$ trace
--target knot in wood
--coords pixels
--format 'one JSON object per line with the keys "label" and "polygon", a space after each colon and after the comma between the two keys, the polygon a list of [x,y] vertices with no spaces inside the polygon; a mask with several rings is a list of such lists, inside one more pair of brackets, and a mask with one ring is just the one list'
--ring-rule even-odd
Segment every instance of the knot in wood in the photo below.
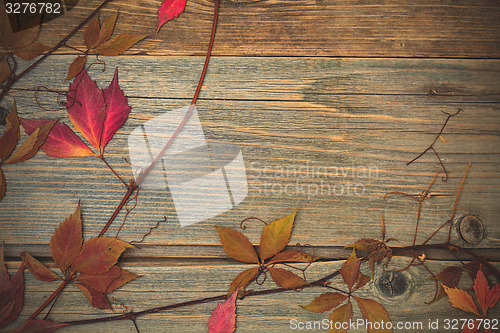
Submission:
{"label": "knot in wood", "polygon": [[476,245],[480,243],[484,236],[484,225],[482,221],[476,216],[472,215],[467,215],[462,217],[459,223],[459,233],[463,240],[469,244]]}

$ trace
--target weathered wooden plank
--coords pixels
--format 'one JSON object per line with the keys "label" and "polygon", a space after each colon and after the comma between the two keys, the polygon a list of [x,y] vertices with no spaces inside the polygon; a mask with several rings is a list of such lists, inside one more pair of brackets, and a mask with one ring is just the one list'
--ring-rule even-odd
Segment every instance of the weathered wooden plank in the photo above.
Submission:
{"label": "weathered wooden plank", "polygon": [[[494,0],[441,1],[437,3],[429,0],[416,2],[408,0],[380,1],[376,0],[360,1],[331,0],[317,1],[309,0],[265,1],[243,0],[222,1],[214,54],[220,55],[267,56],[302,56],[446,57],[498,58],[500,54],[499,42],[500,30],[500,5]],[[168,23],[159,33],[155,33],[157,25],[156,11],[161,3],[156,0],[127,1],[108,4],[102,15],[106,16],[117,10],[121,11],[116,32],[151,34],[149,38],[130,50],[127,54],[170,55],[201,55],[206,51],[213,12],[212,1],[189,1],[185,13],[173,22]],[[41,40],[48,45],[54,45],[101,2],[97,0],[80,1],[79,7],[58,19],[47,24],[42,31]],[[83,33],[79,33],[69,44],[83,49]],[[63,51],[71,53],[71,48]]]}
{"label": "weathered wooden plank", "polygon": [[[135,311],[143,310],[148,308],[222,294],[226,291],[232,279],[249,265],[229,264],[204,264],[185,262],[185,265],[154,267],[138,265],[125,267],[131,271],[143,276],[109,295]],[[403,273],[408,285],[401,296],[390,296],[383,293],[378,286],[378,271],[374,281],[356,293],[359,296],[375,299],[383,304],[391,315],[392,321],[421,322],[425,327],[429,321],[438,319],[442,328],[444,318],[473,318],[451,306],[446,299],[431,305],[424,304],[434,296],[434,284],[422,267],[414,267]],[[319,321],[328,318],[328,314],[317,314],[302,309],[297,305],[305,305],[324,291],[320,288],[311,288],[298,292],[290,292],[274,295],[250,297],[238,301],[237,316],[237,332],[291,332],[290,320],[295,319],[299,321]],[[215,302],[206,304],[182,308],[137,319],[140,330],[147,332],[161,331],[190,332],[202,332],[207,330],[207,324],[211,311],[217,306]],[[114,314],[111,311],[102,311],[91,308],[84,297],[76,288],[68,287],[52,310],[50,318],[55,321],[64,321],[84,319]],[[24,309],[16,323],[20,323],[28,317],[59,284],[37,281],[26,271],[26,292]],[[62,330],[69,332],[121,332],[130,330],[133,324],[128,321],[78,326]],[[315,263],[307,272],[307,277],[310,281],[328,274],[339,267],[342,263],[333,262]],[[435,274],[450,265],[457,266],[456,262],[441,262],[426,261],[428,266]],[[251,287],[251,289],[265,289],[275,287],[274,283],[268,278],[264,285]],[[498,305],[489,311],[490,318],[498,318],[500,309]],[[396,257],[392,262],[401,269],[407,262]],[[470,286],[471,280],[464,275],[460,287]],[[362,317],[358,308],[354,305],[354,321]],[[344,288],[338,277],[334,282],[336,287]],[[352,332],[363,332],[367,330],[359,329]],[[116,309],[115,314],[120,314],[121,309]],[[419,329],[410,329],[412,333]]]}
{"label": "weathered wooden plank", "polygon": [[[440,111],[453,112],[459,108],[465,110],[451,121],[445,132],[446,144],[439,142],[437,147],[450,173],[448,182],[437,181],[424,208],[420,226],[422,240],[438,226],[449,219],[457,191],[467,163],[473,162],[460,199],[456,218],[468,213],[478,215],[485,221],[487,233],[480,247],[498,247],[500,226],[494,222],[500,212],[497,204],[500,194],[498,171],[499,142],[498,61],[378,60],[336,60],[333,67],[330,59],[246,59],[214,58],[202,99],[198,104],[200,118],[207,140],[214,142],[230,142],[239,145],[243,153],[250,190],[246,199],[234,209],[207,221],[185,228],[179,227],[172,201],[167,191],[141,190],[139,204],[120,235],[129,240],[137,240],[164,215],[168,218],[147,241],[155,243],[183,245],[187,244],[216,245],[218,241],[213,225],[219,224],[236,228],[243,218],[254,215],[271,221],[300,207],[292,243],[308,243],[319,246],[341,246],[363,237],[378,237],[381,211],[385,214],[389,233],[406,244],[412,240],[416,209],[415,203],[400,195],[384,200],[382,195],[395,190],[418,194],[427,188],[439,163],[431,154],[411,166],[404,165],[431,142],[445,119]],[[7,196],[0,202],[0,234],[7,243],[47,244],[55,227],[74,210],[78,199],[82,199],[86,236],[98,234],[125,190],[97,158],[51,158],[41,153],[28,162],[3,167],[8,186]],[[123,158],[128,156],[126,139],[132,129],[150,119],[188,103],[186,91],[190,91],[199,68],[192,59],[165,59],[131,58],[119,59],[121,82],[133,108],[130,118],[106,149],[109,161],[127,179],[133,175]],[[17,89],[41,84],[65,90],[64,73],[48,70],[69,64],[69,57],[57,57],[33,73],[28,82],[20,82]],[[17,91],[15,95],[22,117],[66,118],[64,111],[42,111],[36,105],[31,92]],[[194,80],[161,80],[153,73],[139,70],[141,62],[147,68],[160,68],[190,77]],[[282,168],[303,169],[309,166],[328,167],[327,172],[339,171],[338,175],[332,178],[323,173],[279,174]],[[104,88],[111,77],[111,72],[92,71],[92,75]],[[426,96],[425,91],[445,84],[449,95]],[[329,89],[315,83],[336,75],[343,77]],[[252,225],[247,231],[252,242],[259,243],[260,226]],[[56,105],[54,95],[40,95],[42,104],[52,108]],[[360,195],[347,191],[348,184],[363,184],[365,191]],[[371,166],[379,173],[357,176]],[[124,215],[120,215],[110,233],[114,234]],[[322,183],[331,187],[332,192],[320,192]],[[292,194],[283,191],[287,184],[296,189]],[[180,99],[154,98],[155,92],[163,95]],[[237,76],[228,74],[237,62]],[[357,87],[366,87],[353,94],[349,92]],[[26,228],[23,221],[37,221]],[[414,72],[415,81],[404,69]],[[158,82],[158,90],[152,87],[152,82]],[[108,67],[118,64],[109,59]],[[225,81],[226,91],[219,88]]]}

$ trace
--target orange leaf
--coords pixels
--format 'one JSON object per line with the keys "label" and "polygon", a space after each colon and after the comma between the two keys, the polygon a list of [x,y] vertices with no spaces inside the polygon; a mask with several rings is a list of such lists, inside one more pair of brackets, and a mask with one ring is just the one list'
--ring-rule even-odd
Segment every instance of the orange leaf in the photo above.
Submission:
{"label": "orange leaf", "polygon": [[17,113],[16,101],[14,101],[12,108],[6,118],[6,129],[4,133],[0,139],[0,160],[4,160],[11,154],[18,142],[19,138],[19,119]]}
{"label": "orange leaf", "polygon": [[21,255],[26,266],[35,277],[40,280],[45,281],[53,281],[59,279],[59,277],[47,267],[33,257],[27,252],[23,251]]}
{"label": "orange leaf", "polygon": [[84,285],[88,287],[92,288],[96,291],[102,293],[108,293],[113,291],[119,288],[125,284],[138,277],[138,276],[118,266],[113,266],[108,272],[101,274],[97,275],[85,274],[83,273],[78,276],[78,280]]}
{"label": "orange leaf", "polygon": [[0,200],[4,197],[6,190],[6,185],[5,178],[1,169],[0,167]]}
{"label": "orange leaf", "polygon": [[294,220],[297,210],[296,210],[291,214],[281,219],[272,222],[268,225],[264,227],[261,237],[260,252],[261,261],[273,256],[284,249],[288,243],[291,233],[293,226]]}
{"label": "orange leaf", "polygon": [[484,275],[481,268],[480,267],[474,280],[474,289],[476,296],[476,298],[484,315],[486,316],[487,310],[488,309],[487,298],[489,292],[489,288],[488,283],[485,276]]}
{"label": "orange leaf", "polygon": [[369,276],[364,275],[363,273],[359,272],[358,276],[356,280],[356,285],[354,288],[354,290],[356,290],[362,287],[368,283],[371,280]]}
{"label": "orange leaf", "polygon": [[71,63],[69,67],[67,76],[65,80],[68,80],[74,77],[80,73],[84,67],[85,64],[87,59],[87,58],[86,54],[85,56],[79,56]]}
{"label": "orange leaf", "polygon": [[105,294],[98,292],[92,288],[87,286],[85,286],[79,283],[74,283],[74,285],[78,287],[82,292],[85,296],[91,305],[97,308],[102,309],[112,309],[111,305]]}
{"label": "orange leaf", "polygon": [[324,293],[313,300],[309,305],[305,306],[300,306],[304,309],[318,313],[326,312],[340,305],[343,301],[347,299],[346,295],[338,293]]}
{"label": "orange leaf", "polygon": [[51,236],[50,247],[51,253],[54,260],[57,265],[64,274],[66,270],[74,261],[78,256],[81,250],[83,241],[81,215],[80,202],[78,205],[74,213],[61,223],[55,231],[52,237]]}
{"label": "orange leaf", "polygon": [[312,262],[318,258],[314,257],[308,254],[297,251],[283,251],[272,257],[268,264],[282,263],[287,262],[297,262],[308,263]]}
{"label": "orange leaf", "polygon": [[255,268],[248,269],[240,273],[232,282],[228,291],[228,295],[230,295],[235,291],[241,288],[245,288],[250,284],[257,274],[259,269],[259,267],[253,267]]}
{"label": "orange leaf", "polygon": [[[444,269],[444,270],[434,277],[432,279],[440,281],[444,285],[448,287],[456,287],[460,281],[463,271],[461,267],[450,266]],[[435,303],[437,301],[445,297],[447,295],[441,285],[439,287],[439,291],[434,298],[429,304]]]}
{"label": "orange leaf", "polygon": [[234,332],[235,328],[236,320],[236,302],[237,292],[235,291],[226,301],[220,302],[212,313],[208,323],[208,333],[230,333]]}
{"label": "orange leaf", "polygon": [[496,284],[495,286],[490,289],[490,291],[487,296],[486,303],[488,307],[489,308],[493,307],[498,301],[500,297],[500,284]]}
{"label": "orange leaf", "polygon": [[[348,303],[339,307],[332,312],[329,318],[331,324],[330,328],[329,333],[346,333],[349,327],[346,328],[344,323],[349,324],[352,318],[353,314],[352,305],[350,301]],[[340,323],[337,326],[336,323]]]}
{"label": "orange leaf", "polygon": [[220,240],[226,253],[231,257],[239,261],[250,263],[258,263],[259,261],[258,257],[253,246],[250,242],[245,236],[238,232],[232,229],[218,226],[216,225],[215,227],[219,234]]}
{"label": "orange leaf", "polygon": [[357,257],[354,248],[350,256],[343,265],[340,270],[340,272],[344,281],[348,286],[350,290],[351,290],[358,276],[359,270],[360,261]]}
{"label": "orange leaf", "polygon": [[[391,321],[389,315],[383,305],[376,301],[370,299],[366,299],[353,296],[357,302],[359,306],[362,313],[363,318],[374,325],[372,327],[368,326],[368,332],[372,333],[373,332],[381,333],[384,332],[392,332],[392,329],[388,329],[386,324],[382,325],[382,322],[387,323]],[[380,329],[376,329],[373,327],[380,327]],[[374,324],[379,323],[381,324]]]}
{"label": "orange leaf", "polygon": [[114,238],[102,237],[94,237],[85,242],[80,253],[71,266],[71,271],[94,275],[97,274],[101,274],[107,272],[111,267],[115,265],[122,252],[127,248],[132,248],[133,246],[126,242]]}
{"label": "orange leaf", "polygon": [[45,124],[40,125],[4,163],[17,163],[25,161],[35,155],[38,150],[44,143],[51,129],[58,120],[54,120]]}
{"label": "orange leaf", "polygon": [[46,50],[50,48],[38,42],[33,42],[33,43],[25,47],[16,49],[14,53],[15,53],[15,55],[24,60],[30,60],[46,51]]}
{"label": "orange leaf", "polygon": [[471,295],[464,290],[456,288],[450,288],[442,284],[445,291],[448,296],[452,306],[467,312],[473,313],[480,316],[476,306],[473,300]]}
{"label": "orange leaf", "polygon": [[11,71],[6,58],[0,62],[0,83],[7,79],[9,76]]}
{"label": "orange leaf", "polygon": [[95,52],[100,55],[105,56],[113,56],[120,55],[142,39],[143,39],[149,36],[147,35],[123,34],[119,34],[110,39],[99,46],[95,48]]}
{"label": "orange leaf", "polygon": [[97,39],[98,41],[100,27],[99,26],[99,20],[97,14],[92,21],[89,24],[86,29],[84,34],[84,38],[85,44],[88,50],[92,49],[93,48],[97,45]]}
{"label": "orange leaf", "polygon": [[289,289],[293,289],[302,286],[307,282],[297,275],[287,270],[279,268],[268,268],[272,278],[278,286]]}
{"label": "orange leaf", "polygon": [[116,13],[108,17],[104,22],[101,28],[100,29],[98,38],[96,44],[93,46],[95,47],[99,46],[110,38],[113,32],[117,18],[118,14],[118,12],[116,12]]}

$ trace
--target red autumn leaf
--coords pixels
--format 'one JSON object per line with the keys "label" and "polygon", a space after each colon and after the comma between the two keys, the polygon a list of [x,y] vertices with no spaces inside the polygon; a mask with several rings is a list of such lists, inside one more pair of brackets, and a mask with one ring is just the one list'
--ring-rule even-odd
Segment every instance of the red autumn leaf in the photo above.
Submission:
{"label": "red autumn leaf", "polygon": [[98,292],[106,294],[115,290],[119,288],[125,284],[138,277],[138,276],[118,266],[114,266],[107,272],[99,275],[85,274],[83,273],[78,276],[78,280],[85,286],[93,289]]}
{"label": "red autumn leaf", "polygon": [[232,229],[219,226],[216,225],[215,227],[218,231],[221,243],[226,253],[231,257],[239,261],[250,263],[258,263],[259,261],[258,257],[253,246],[250,242],[245,236],[238,232]]}
{"label": "red autumn leaf", "polygon": [[[459,267],[449,266],[432,279],[439,281],[444,285],[452,288],[457,286],[460,281],[462,275],[463,269]],[[445,297],[446,295],[443,287],[439,286],[439,291],[434,298],[429,304],[435,303],[437,301]]]}
{"label": "red autumn leaf", "polygon": [[100,45],[104,42],[108,40],[111,36],[113,32],[118,15],[118,12],[114,12],[116,13],[112,15],[105,19],[105,20],[102,26],[99,31],[97,40],[94,46],[95,47]]}
{"label": "red autumn leaf", "polygon": [[41,54],[50,48],[40,43],[35,41],[36,42],[34,42],[28,46],[21,48],[16,49],[14,53],[15,53],[15,55],[24,60],[30,60],[35,57]]}
{"label": "red autumn leaf", "polygon": [[106,115],[106,110],[103,93],[96,84],[88,75],[84,68],[76,77],[70,86],[67,95],[67,102],[66,106],[68,111],[69,118],[77,130],[97,149],[101,152],[101,138],[103,129],[103,125]]}
{"label": "red autumn leaf", "polygon": [[19,138],[19,119],[17,113],[17,108],[14,100],[13,106],[6,118],[6,129],[4,133],[0,138],[0,160],[3,161],[10,155],[16,146],[18,142]]}
{"label": "red autumn leaf", "polygon": [[489,291],[489,286],[485,276],[484,275],[481,268],[480,267],[474,280],[474,290],[476,297],[477,300],[484,315],[486,315],[488,307],[487,300],[488,294],[490,290]]}
{"label": "red autumn leaf", "polygon": [[300,306],[307,310],[319,313],[325,312],[337,307],[348,298],[346,295],[339,293],[324,293],[314,299],[311,303],[306,306]]}
{"label": "red autumn leaf", "polygon": [[6,185],[5,178],[1,169],[0,167],[0,200],[4,197],[6,190]]}
{"label": "red autumn leaf", "polygon": [[[9,76],[11,71],[6,58],[4,60],[0,61],[0,83],[6,80]],[[0,57],[1,59],[1,55]]]}
{"label": "red autumn leaf", "polygon": [[128,243],[115,238],[103,237],[93,237],[83,244],[80,254],[71,265],[71,271],[93,275],[98,274],[102,274],[108,271],[111,267],[115,265],[122,252],[127,248],[132,248],[133,246]]}
{"label": "red autumn leaf", "polygon": [[38,126],[13,154],[5,161],[6,164],[11,163],[16,163],[23,162],[35,155],[38,150],[44,143],[50,131],[54,125],[57,121],[55,120]]}
{"label": "red autumn leaf", "polygon": [[354,248],[350,256],[343,265],[340,270],[341,275],[344,281],[348,286],[350,291],[352,288],[358,276],[359,270],[360,261],[357,257]]}
{"label": "red autumn leaf", "polygon": [[[54,157],[71,157],[96,156],[90,149],[73,131],[69,126],[59,121],[52,127],[52,128],[44,143],[40,148],[43,151],[48,155]],[[50,122],[52,120],[44,119],[28,119],[20,118],[22,125],[28,134],[30,134],[40,125]]]}
{"label": "red autumn leaf", "polygon": [[127,119],[131,109],[127,102],[127,98],[123,93],[118,84],[118,68],[116,68],[113,80],[107,88],[103,92],[106,105],[106,114],[101,142],[101,146],[104,148],[119,128],[124,124]]}
{"label": "red autumn leaf", "polygon": [[[353,314],[352,305],[350,301],[348,303],[339,307],[332,312],[329,318],[330,322],[333,323],[330,328],[329,333],[343,333],[347,332],[348,328],[342,328],[344,323],[348,323],[351,321]],[[337,329],[335,323],[341,323],[340,327],[341,328]]]}
{"label": "red autumn leaf", "polygon": [[78,57],[71,63],[69,67],[67,76],[65,80],[68,80],[74,77],[80,73],[83,69],[87,59],[86,55],[82,56],[76,56]]}
{"label": "red autumn leaf", "polygon": [[305,253],[297,251],[283,251],[272,257],[268,264],[282,263],[289,262],[297,262],[308,263],[312,262],[318,258]]}
{"label": "red autumn leaf", "polygon": [[100,28],[98,16],[96,15],[89,24],[86,29],[84,35],[84,41],[87,48],[89,50],[96,46],[99,35]]}
{"label": "red autumn leaf", "polygon": [[135,44],[149,35],[125,34],[120,34],[113,37],[99,46],[94,49],[97,54],[104,56],[116,56],[121,54],[127,50]]}
{"label": "red autumn leaf", "polygon": [[24,269],[24,265],[22,262],[17,272],[11,280],[7,271],[4,260],[3,244],[0,251],[0,328],[5,327],[17,318],[22,308],[24,292],[24,280],[23,275]]}
{"label": "red autumn leaf", "polygon": [[111,305],[105,294],[97,291],[92,288],[79,283],[74,283],[74,285],[78,287],[82,292],[85,296],[91,305],[97,308],[102,309],[112,309]]}
{"label": "red autumn leaf", "polygon": [[33,257],[27,252],[23,251],[21,254],[23,261],[25,265],[36,278],[43,281],[53,281],[59,279],[59,277],[47,267]]}
{"label": "red autumn leaf", "polygon": [[287,270],[279,268],[269,268],[269,271],[273,280],[274,280],[277,285],[283,288],[292,289],[299,287],[305,284],[307,282],[297,275]]}
{"label": "red autumn leaf", "polygon": [[159,31],[163,24],[177,17],[184,11],[186,4],[186,0],[164,0],[158,10],[158,17],[159,19],[157,31]]}
{"label": "red autumn leaf", "polygon": [[232,282],[228,291],[228,295],[229,295],[241,288],[245,288],[250,284],[257,274],[259,270],[259,267],[253,267],[255,268],[248,269],[240,273]]}
{"label": "red autumn leaf", "polygon": [[[389,315],[383,305],[374,300],[361,298],[359,297],[353,296],[356,301],[357,302],[362,313],[363,318],[373,324],[372,328],[368,327],[368,332],[372,333],[373,332],[392,332],[392,329],[387,329],[387,325],[382,325],[381,322],[387,323],[391,321]],[[382,329],[375,329],[373,328],[379,326]],[[374,323],[381,323],[378,325]]]}
{"label": "red autumn leaf", "polygon": [[68,325],[64,323],[56,323],[45,320],[28,320],[22,325],[9,333],[49,333],[53,332],[58,329]]}
{"label": "red autumn leaf", "polygon": [[293,226],[294,220],[297,210],[296,210],[291,214],[281,219],[276,220],[265,226],[261,235],[260,252],[261,261],[271,257],[275,255],[284,249],[288,243],[291,233]]}
{"label": "red autumn leaf", "polygon": [[64,273],[68,267],[72,264],[79,255],[82,248],[83,237],[82,234],[82,228],[80,204],[79,202],[75,212],[59,225],[51,238],[50,245],[51,254],[55,262],[62,272]]}
{"label": "red autumn leaf", "polygon": [[479,313],[471,295],[464,290],[456,288],[450,288],[442,284],[443,287],[449,299],[452,306],[467,312],[473,313],[479,316]]}
{"label": "red autumn leaf", "polygon": [[235,291],[226,301],[219,303],[215,309],[212,313],[208,323],[208,333],[230,333],[234,332],[236,323],[236,304],[237,291]]}

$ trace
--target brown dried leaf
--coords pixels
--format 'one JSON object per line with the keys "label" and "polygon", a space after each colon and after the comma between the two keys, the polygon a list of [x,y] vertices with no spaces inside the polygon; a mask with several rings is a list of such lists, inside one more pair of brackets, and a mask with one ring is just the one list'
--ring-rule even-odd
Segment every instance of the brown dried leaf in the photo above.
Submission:
{"label": "brown dried leaf", "polygon": [[83,273],[78,276],[78,280],[84,285],[90,288],[92,288],[96,291],[105,294],[113,291],[119,288],[125,284],[138,277],[137,275],[130,272],[118,266],[113,266],[108,272],[101,274],[97,275],[85,274]]}
{"label": "brown dried leaf", "polygon": [[40,147],[45,141],[51,129],[58,120],[55,120],[48,123],[39,126],[23,143],[5,162],[6,164],[11,163],[17,163],[25,161],[34,156]]}
{"label": "brown dried leaf", "polygon": [[118,15],[118,12],[115,12],[115,13],[107,18],[106,19],[100,29],[97,41],[94,47],[100,46],[102,44],[110,38],[113,32]]}
{"label": "brown dried leaf", "polygon": [[80,73],[84,67],[85,64],[87,59],[87,58],[86,54],[85,56],[79,56],[71,63],[69,67],[67,76],[65,80],[68,80],[74,77]]}
{"label": "brown dried leaf", "polygon": [[12,108],[6,118],[6,129],[4,133],[0,139],[0,160],[3,161],[10,155],[16,146],[18,142],[19,138],[19,128],[20,124],[17,112],[16,102],[14,101]]}
{"label": "brown dried leaf", "polygon": [[100,55],[105,56],[113,56],[120,55],[142,39],[143,39],[149,36],[147,35],[123,34],[119,34],[110,39],[99,46],[95,48],[95,52]]}
{"label": "brown dried leaf", "polygon": [[364,275],[363,273],[359,272],[358,276],[356,280],[356,284],[353,290],[356,290],[362,287],[368,283],[371,280],[369,276]]}
{"label": "brown dried leaf", "polygon": [[318,257],[314,257],[308,254],[302,252],[296,251],[283,251],[271,258],[271,259],[268,264],[268,265],[272,264],[290,262],[294,262],[309,263],[314,261],[318,259]]}
{"label": "brown dried leaf", "polygon": [[128,243],[115,238],[103,237],[94,237],[85,242],[79,255],[71,265],[71,271],[94,275],[98,274],[102,274],[108,271],[111,267],[115,265],[120,256],[126,248],[133,248],[133,246]]}
{"label": "brown dried leaf", "polygon": [[259,267],[253,267],[255,268],[248,269],[240,273],[232,282],[228,291],[228,295],[234,294],[233,293],[233,292],[241,288],[245,288],[250,284],[257,274],[259,269]]}
{"label": "brown dried leaf", "polygon": [[50,48],[36,41],[31,44],[25,47],[21,48],[19,48],[14,51],[15,55],[24,60],[30,60],[46,51],[46,50]]}
{"label": "brown dried leaf", "polygon": [[19,31],[13,34],[13,39],[10,45],[10,48],[15,50],[17,49],[24,48],[30,45],[35,42],[35,41],[38,37],[40,28],[40,26],[38,25],[34,27],[29,29]]}
{"label": "brown dried leaf", "polygon": [[112,309],[111,305],[105,294],[98,292],[90,287],[84,285],[79,283],[74,283],[74,285],[78,287],[82,292],[85,296],[91,305],[97,308],[102,309]]}
{"label": "brown dried leaf", "polygon": [[449,298],[450,302],[452,306],[467,312],[473,313],[480,316],[476,306],[473,300],[471,295],[464,290],[456,288],[450,288],[442,284],[445,291]]}
{"label": "brown dried leaf", "polygon": [[392,329],[387,329],[387,325],[377,324],[382,322],[387,323],[391,321],[389,315],[383,305],[374,300],[361,298],[359,297],[353,296],[358,304],[361,311],[364,319],[372,323],[374,327],[381,327],[381,329],[376,329],[368,327],[368,332],[372,333],[373,332],[381,333],[386,332],[392,332]]}
{"label": "brown dried leaf", "polygon": [[85,44],[88,50],[92,49],[93,48],[97,45],[97,39],[98,41],[100,27],[99,26],[99,20],[97,15],[96,15],[87,27],[84,34],[84,38]]}
{"label": "brown dried leaf", "polygon": [[6,58],[0,62],[0,83],[7,79],[9,76],[11,71]]}
{"label": "brown dried leaf", "polygon": [[377,249],[381,243],[381,242],[372,238],[362,238],[355,242],[355,243],[347,245],[346,247],[351,247],[355,249],[356,250],[358,250],[369,253]]}
{"label": "brown dried leaf", "polygon": [[6,190],[6,183],[5,178],[1,169],[0,167],[0,200],[4,197]]}
{"label": "brown dried leaf", "polygon": [[29,254],[28,252],[22,251],[21,255],[26,266],[33,275],[38,279],[44,281],[53,281],[59,279],[59,277],[47,267]]}
{"label": "brown dried leaf", "polygon": [[3,258],[3,244],[0,254],[1,259],[0,264],[0,319],[0,328],[5,327],[17,318],[22,309],[24,292],[24,279],[23,275],[24,269],[24,264],[22,263],[11,281],[5,267]]}
{"label": "brown dried leaf", "polygon": [[69,266],[73,263],[78,256],[82,248],[82,244],[83,240],[82,231],[81,213],[80,202],[78,205],[74,213],[59,225],[51,238],[50,245],[51,254],[55,262],[62,272],[64,273]]}
{"label": "brown dried leaf", "polygon": [[359,271],[360,261],[357,257],[354,248],[350,256],[343,265],[340,270],[340,272],[344,281],[348,286],[350,291],[352,288],[357,279]]}
{"label": "brown dried leaf", "polygon": [[238,232],[232,229],[218,226],[216,225],[215,227],[219,234],[220,240],[226,253],[231,257],[239,261],[250,263],[258,263],[259,261],[258,257],[253,246],[250,242],[245,236]]}
{"label": "brown dried leaf", "polygon": [[307,282],[297,275],[287,270],[279,268],[269,268],[269,271],[273,280],[274,280],[277,285],[283,288],[292,289],[299,287],[305,284]]}
{"label": "brown dried leaf", "polygon": [[337,307],[344,301],[348,298],[346,295],[339,293],[324,293],[314,299],[311,303],[306,306],[300,306],[307,310],[319,313],[325,312]]}
{"label": "brown dried leaf", "polygon": [[[434,277],[432,279],[439,281],[444,285],[452,288],[457,286],[461,278],[463,271],[461,267],[450,266],[444,269],[444,270]],[[444,289],[439,285],[439,290],[432,301],[428,302],[431,304],[436,302],[446,296]]]}
{"label": "brown dried leaf", "polygon": [[[353,316],[352,303],[349,301],[348,303],[339,307],[332,312],[329,318],[330,322],[334,324],[330,326],[329,333],[344,333],[348,331],[349,326],[345,327],[345,323],[349,324]],[[340,328],[338,329],[334,327],[336,327],[335,323],[341,323]]]}
{"label": "brown dried leaf", "polygon": [[265,260],[275,255],[284,249],[288,243],[290,237],[293,226],[294,220],[297,210],[297,208],[293,213],[281,219],[276,220],[272,222],[268,225],[264,227],[261,237],[260,254],[261,260]]}

